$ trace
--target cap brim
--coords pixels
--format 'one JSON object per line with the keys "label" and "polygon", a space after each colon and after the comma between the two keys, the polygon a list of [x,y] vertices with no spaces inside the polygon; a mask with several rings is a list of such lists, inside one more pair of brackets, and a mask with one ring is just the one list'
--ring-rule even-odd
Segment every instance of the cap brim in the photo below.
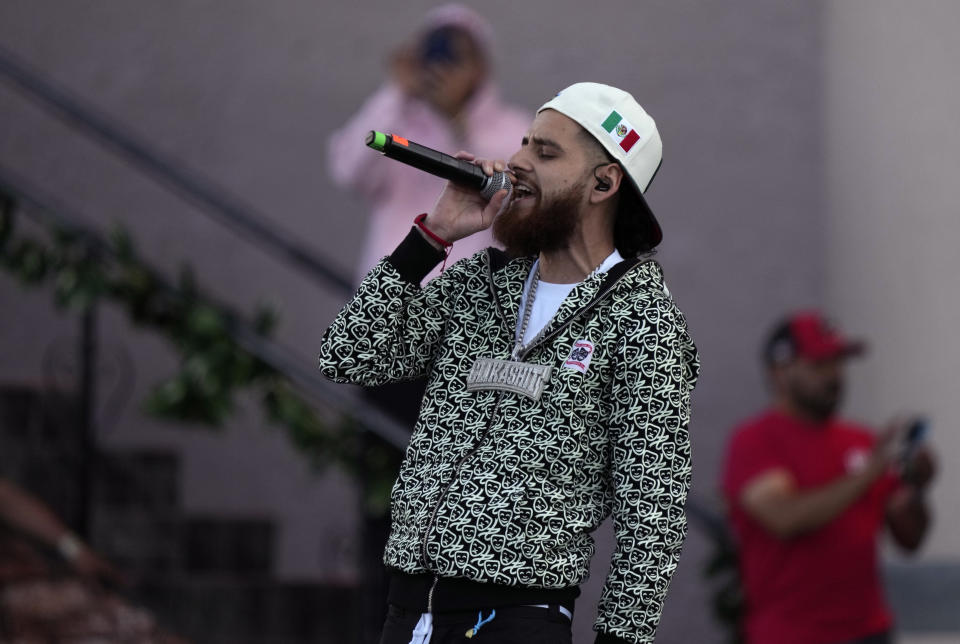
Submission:
{"label": "cap brim", "polygon": [[662,158],[660,163],[657,167],[646,186],[641,187],[637,185],[632,176],[626,173],[630,180],[630,184],[634,189],[636,195],[639,210],[638,214],[644,227],[644,239],[650,240],[648,246],[642,250],[647,251],[651,250],[660,244],[663,238],[663,234],[660,225],[648,204],[644,195],[644,190],[649,188],[662,165]]}
{"label": "cap brim", "polygon": [[663,236],[662,230],[647,202],[643,194],[638,189],[637,193],[640,212],[638,214],[641,218],[644,225],[644,238],[650,240],[649,246],[646,250],[651,250],[661,243]]}
{"label": "cap brim", "polygon": [[819,350],[800,352],[799,355],[811,360],[830,360],[840,358],[846,359],[861,356],[866,352],[867,346],[864,341],[844,339],[830,347],[826,347]]}

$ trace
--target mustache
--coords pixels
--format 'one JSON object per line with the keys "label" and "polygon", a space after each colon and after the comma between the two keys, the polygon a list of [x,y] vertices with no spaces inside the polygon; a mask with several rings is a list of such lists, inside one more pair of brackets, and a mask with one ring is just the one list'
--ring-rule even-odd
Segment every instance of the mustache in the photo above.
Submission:
{"label": "mustache", "polygon": [[532,176],[524,171],[519,171],[515,169],[508,169],[508,175],[512,175],[514,186],[518,183],[523,183],[533,187],[538,187],[536,182],[532,180]]}

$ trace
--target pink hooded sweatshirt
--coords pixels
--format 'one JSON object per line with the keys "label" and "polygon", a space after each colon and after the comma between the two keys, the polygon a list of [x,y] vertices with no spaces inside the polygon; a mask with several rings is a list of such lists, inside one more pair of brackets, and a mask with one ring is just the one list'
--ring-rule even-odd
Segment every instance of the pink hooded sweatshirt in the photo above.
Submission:
{"label": "pink hooded sweatshirt", "polygon": [[[364,136],[371,129],[397,134],[423,145],[450,154],[463,149],[481,158],[506,160],[519,149],[521,140],[532,120],[532,113],[503,103],[489,77],[476,91],[464,109],[465,139],[457,139],[447,118],[434,111],[426,102],[407,96],[392,83],[387,83],[371,96],[346,124],[332,135],[328,148],[328,165],[332,179],[339,185],[362,195],[372,206],[365,239],[359,254],[355,277],[358,283],[381,258],[390,253],[408,232],[416,215],[432,209],[444,184],[443,180],[378,154],[364,145]],[[438,7],[427,14],[424,32],[443,26],[459,27],[470,33],[490,60],[492,35],[489,23],[469,8],[454,4]],[[489,229],[455,242],[446,265],[494,244]],[[439,275],[439,266],[424,281]]]}

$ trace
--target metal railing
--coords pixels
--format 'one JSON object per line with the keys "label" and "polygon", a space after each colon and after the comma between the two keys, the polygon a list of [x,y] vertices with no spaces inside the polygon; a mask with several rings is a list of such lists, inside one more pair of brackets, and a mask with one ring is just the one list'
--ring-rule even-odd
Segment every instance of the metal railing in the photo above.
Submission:
{"label": "metal railing", "polygon": [[296,267],[312,278],[347,294],[353,291],[352,281],[342,271],[331,266],[297,241],[295,237],[221,187],[216,186],[212,181],[149,145],[141,138],[92,105],[32,69],[7,49],[0,47],[0,76],[7,84],[63,122],[83,132],[198,207],[201,212],[212,217],[252,243],[274,254],[289,264]]}

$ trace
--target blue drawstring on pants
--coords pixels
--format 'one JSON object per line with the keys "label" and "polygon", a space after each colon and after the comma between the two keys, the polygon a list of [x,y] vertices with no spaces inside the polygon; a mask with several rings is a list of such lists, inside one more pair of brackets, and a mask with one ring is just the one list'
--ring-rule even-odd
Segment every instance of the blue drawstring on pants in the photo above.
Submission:
{"label": "blue drawstring on pants", "polygon": [[483,625],[493,620],[496,614],[494,609],[491,613],[485,620],[482,615],[482,611],[478,612],[478,620],[474,627],[468,630],[464,635],[468,638],[472,638],[479,630]]}

